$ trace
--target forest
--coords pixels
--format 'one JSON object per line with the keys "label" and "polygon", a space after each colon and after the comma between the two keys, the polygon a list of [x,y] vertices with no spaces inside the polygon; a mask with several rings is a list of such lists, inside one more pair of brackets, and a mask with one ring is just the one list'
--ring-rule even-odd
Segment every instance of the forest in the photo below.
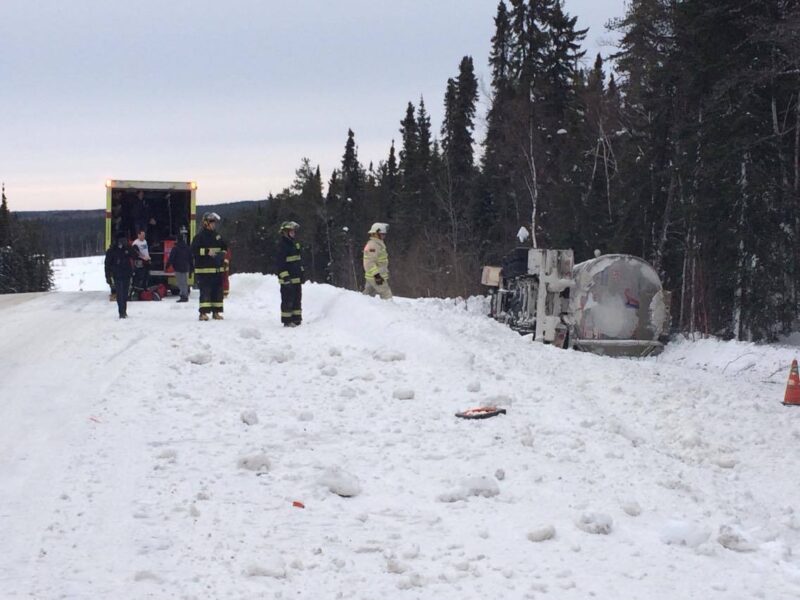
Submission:
{"label": "forest", "polygon": [[[366,166],[359,161],[356,134],[348,130],[340,166],[325,179],[309,158],[300,163],[293,184],[250,215],[226,228],[237,244],[237,269],[269,271],[278,222],[289,218],[301,222],[311,279],[357,290],[361,285],[360,253],[371,221],[390,222],[389,247],[393,290],[405,296],[463,296],[480,292],[480,265],[497,263],[514,245],[520,226],[532,233],[527,243],[540,247],[573,248],[578,260],[590,258],[596,248],[605,253],[630,253],[652,262],[671,292],[674,330],[748,340],[774,339],[796,325],[800,263],[800,101],[800,11],[795,0],[631,0],[624,17],[609,24],[620,36],[619,46],[610,57],[585,57],[581,46],[586,34],[557,0],[512,0],[498,2],[490,55],[491,81],[487,115],[476,115],[479,88],[472,56],[464,56],[443,86],[444,122],[432,124],[423,98],[410,100],[384,160]],[[476,119],[485,118],[485,139],[475,140]]]}
{"label": "forest", "polygon": [[[771,340],[797,327],[800,279],[800,0],[629,0],[625,16],[608,24],[619,36],[619,46],[607,56],[586,57],[583,45],[586,34],[558,0],[501,0],[497,5],[489,57],[463,56],[442,88],[442,99],[411,98],[398,118],[397,139],[387,141],[385,158],[364,165],[359,158],[356,131],[344,131],[341,166],[323,175],[310,157],[301,159],[290,187],[227,217],[222,232],[233,242],[235,271],[272,272],[278,225],[285,220],[299,221],[309,279],[351,289],[362,287],[361,251],[372,221],[389,222],[388,247],[393,291],[403,296],[463,296],[480,293],[480,266],[496,263],[517,244],[520,227],[529,231],[528,246],[574,249],[577,261],[590,258],[595,251],[633,254],[653,263],[671,294],[674,330],[747,340]],[[478,82],[474,60],[488,60],[490,82]],[[443,102],[443,123],[432,123],[428,110],[431,101]],[[479,93],[487,110],[478,115]]]}

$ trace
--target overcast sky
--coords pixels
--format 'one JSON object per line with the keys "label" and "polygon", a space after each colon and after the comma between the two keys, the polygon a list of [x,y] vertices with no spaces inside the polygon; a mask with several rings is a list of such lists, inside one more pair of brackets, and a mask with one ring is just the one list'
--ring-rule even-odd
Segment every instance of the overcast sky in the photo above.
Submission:
{"label": "overcast sky", "polygon": [[[461,56],[472,55],[483,92],[489,90],[488,55],[498,0],[8,0],[0,0],[0,173],[12,210],[103,207],[105,179],[197,180],[200,204],[266,197],[290,184],[303,156],[320,165],[324,181],[341,160],[348,128],[354,129],[361,163],[385,160],[392,139],[396,139],[407,102],[424,98],[437,133],[441,122],[446,78],[456,76]],[[586,41],[591,54],[612,52],[603,24],[624,12],[624,0],[565,0],[566,11],[579,17],[578,26],[591,28]],[[479,117],[485,115],[484,95]]]}

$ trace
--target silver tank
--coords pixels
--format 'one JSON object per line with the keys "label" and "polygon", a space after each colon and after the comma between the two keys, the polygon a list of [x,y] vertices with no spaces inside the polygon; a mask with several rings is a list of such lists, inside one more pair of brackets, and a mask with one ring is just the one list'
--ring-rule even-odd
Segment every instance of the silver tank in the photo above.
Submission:
{"label": "silver tank", "polygon": [[659,352],[664,346],[658,339],[667,333],[669,326],[669,294],[663,290],[659,276],[650,264],[634,256],[618,254],[600,256],[576,265],[573,270],[574,285],[570,294],[571,345],[582,350],[611,355],[643,356]]}

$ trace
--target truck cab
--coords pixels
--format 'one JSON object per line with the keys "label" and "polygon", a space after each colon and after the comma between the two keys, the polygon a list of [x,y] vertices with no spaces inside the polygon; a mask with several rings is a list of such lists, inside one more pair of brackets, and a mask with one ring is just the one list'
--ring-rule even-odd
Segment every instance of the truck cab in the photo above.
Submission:
{"label": "truck cab", "polygon": [[162,283],[175,290],[174,272],[165,268],[170,252],[181,235],[186,235],[187,242],[191,242],[196,230],[196,182],[172,182],[125,180],[106,180],[106,193],[105,234],[106,248],[123,234],[131,243],[142,228],[145,232],[151,258],[150,283]]}

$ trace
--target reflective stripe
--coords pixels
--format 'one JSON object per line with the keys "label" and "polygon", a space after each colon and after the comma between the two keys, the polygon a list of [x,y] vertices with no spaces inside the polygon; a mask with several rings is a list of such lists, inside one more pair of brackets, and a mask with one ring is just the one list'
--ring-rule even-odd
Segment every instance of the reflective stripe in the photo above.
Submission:
{"label": "reflective stripe", "polygon": [[212,302],[210,303],[209,303],[212,308],[223,308],[223,302]]}
{"label": "reflective stripe", "polygon": [[281,312],[281,317],[287,318],[292,316],[292,312]]}
{"label": "reflective stripe", "polygon": [[202,256],[210,255],[210,251],[221,252],[223,248],[217,247],[213,247],[211,248],[200,248],[199,254]]}
{"label": "reflective stripe", "polygon": [[296,310],[292,311],[292,316],[301,316],[302,314],[302,310]]}
{"label": "reflective stripe", "polygon": [[279,273],[278,277],[282,279],[287,277],[289,276],[289,272],[287,271],[283,271]]}
{"label": "reflective stripe", "polygon": [[301,283],[301,279],[299,278],[292,278],[290,281],[290,283],[295,284],[299,284]]}
{"label": "reflective stripe", "polygon": [[300,255],[293,255],[291,256],[287,256],[286,258],[286,262],[294,262],[302,260]]}
{"label": "reflective stripe", "polygon": [[214,303],[208,302],[200,302],[199,307],[202,308],[211,308],[213,304]]}
{"label": "reflective stripe", "polygon": [[221,273],[223,269],[216,267],[211,267],[207,268],[196,268],[195,271],[196,274],[214,274]]}

